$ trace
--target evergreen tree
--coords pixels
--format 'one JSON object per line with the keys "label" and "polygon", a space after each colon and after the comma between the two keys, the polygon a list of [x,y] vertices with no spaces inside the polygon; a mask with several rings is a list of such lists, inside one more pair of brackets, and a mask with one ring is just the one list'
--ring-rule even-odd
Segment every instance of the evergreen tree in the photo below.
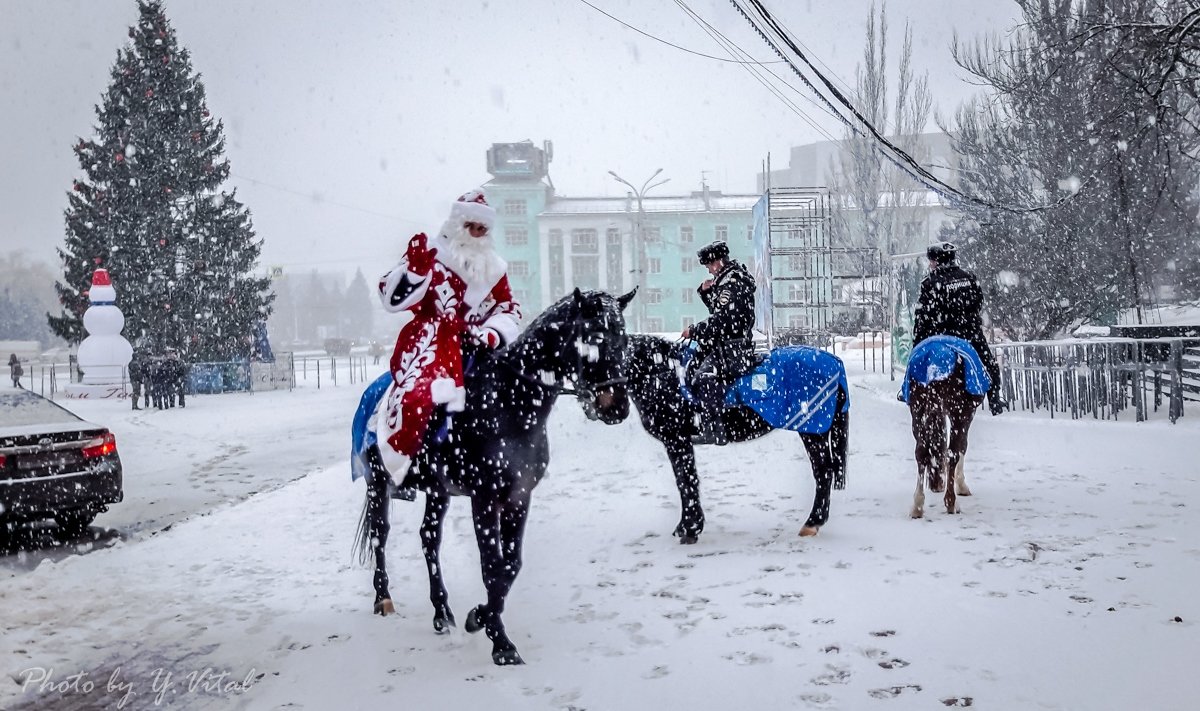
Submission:
{"label": "evergreen tree", "polygon": [[372,334],[374,310],[377,306],[361,268],[359,268],[345,293],[343,301],[343,319],[346,324],[345,336],[352,339],[358,340],[370,338]]}
{"label": "evergreen tree", "polygon": [[64,313],[49,320],[53,330],[68,341],[79,342],[85,336],[82,323],[92,271],[103,265],[113,276],[126,322],[124,334],[132,343],[158,349],[176,346],[191,360],[221,360],[248,355],[255,323],[266,319],[270,310],[269,280],[252,275],[262,245],[252,228],[249,212],[236,198],[236,193],[220,190],[231,169],[224,153],[223,124],[208,112],[204,86],[192,68],[188,51],[180,46],[158,0],[139,0],[139,20],[129,31],[130,42],[119,51],[108,88],[96,110],[98,121],[93,139],[80,139],[74,149],[85,176],[74,182],[66,215],[66,242],[59,250],[65,276],[56,286]]}

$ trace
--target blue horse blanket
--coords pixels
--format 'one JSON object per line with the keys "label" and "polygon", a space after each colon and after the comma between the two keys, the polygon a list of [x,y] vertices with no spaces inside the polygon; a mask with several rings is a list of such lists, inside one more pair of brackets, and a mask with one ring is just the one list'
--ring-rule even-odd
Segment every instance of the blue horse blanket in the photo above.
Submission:
{"label": "blue horse blanket", "polygon": [[777,348],[768,353],[762,363],[736,381],[726,394],[726,405],[743,405],[752,409],[774,428],[814,434],[828,432],[837,413],[839,390],[846,394],[840,411],[849,412],[849,390],[844,366],[840,358],[822,350],[806,346],[787,346]]}
{"label": "blue horse blanket", "polygon": [[351,465],[352,481],[368,475],[370,469],[367,458],[367,450],[377,442],[377,436],[370,424],[379,402],[383,398],[392,382],[392,373],[386,371],[369,385],[362,395],[352,423],[352,436]]}
{"label": "blue horse blanket", "polygon": [[927,338],[919,343],[911,353],[901,393],[904,402],[908,402],[910,383],[914,380],[920,384],[925,385],[949,378],[952,374],[960,357],[963,363],[967,391],[973,395],[985,395],[990,387],[990,378],[977,352],[966,340],[950,336],[940,335]]}

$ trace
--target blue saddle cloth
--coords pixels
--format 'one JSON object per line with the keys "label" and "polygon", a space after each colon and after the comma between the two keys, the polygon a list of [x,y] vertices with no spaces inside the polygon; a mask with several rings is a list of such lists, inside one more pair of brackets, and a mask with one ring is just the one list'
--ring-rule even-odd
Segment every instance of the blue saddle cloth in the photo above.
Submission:
{"label": "blue saddle cloth", "polygon": [[911,352],[901,393],[903,401],[908,402],[910,383],[914,380],[920,384],[925,385],[950,377],[959,359],[963,361],[967,392],[973,395],[985,395],[990,387],[990,378],[978,354],[968,341],[952,336],[940,335],[927,338],[919,343]]}
{"label": "blue saddle cloth", "polygon": [[370,384],[362,395],[352,422],[352,436],[351,465],[352,481],[367,476],[370,470],[367,458],[367,450],[377,442],[376,432],[370,427],[370,421],[377,408],[379,401],[383,398],[392,382],[391,371],[386,371]]}
{"label": "blue saddle cloth", "polygon": [[736,381],[726,394],[726,404],[748,406],[774,428],[814,434],[828,432],[837,411],[839,389],[846,394],[840,411],[849,412],[849,392],[845,369],[840,358],[825,351],[807,346],[786,346],[773,349],[759,365]]}

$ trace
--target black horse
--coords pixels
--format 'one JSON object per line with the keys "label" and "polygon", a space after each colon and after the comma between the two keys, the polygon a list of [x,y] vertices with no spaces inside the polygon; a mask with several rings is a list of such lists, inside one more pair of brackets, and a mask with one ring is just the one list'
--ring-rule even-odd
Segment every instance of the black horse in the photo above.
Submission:
{"label": "black horse", "polygon": [[[501,622],[506,597],[522,565],[522,542],[533,490],[545,474],[550,454],[545,422],[560,392],[574,393],[607,424],[618,424],[629,415],[624,365],[627,342],[622,312],[634,293],[617,298],[603,292],[576,290],[539,315],[517,339],[500,351],[476,353],[465,378],[467,408],[443,428],[444,412],[436,414],[421,452],[415,457],[405,484],[414,484],[427,495],[420,535],[428,570],[436,633],[447,633],[455,624],[442,577],[439,553],[443,524],[452,494],[470,496],[487,602],[471,609],[464,626],[469,633],[484,629],[493,643],[492,660],[498,665],[524,663]],[[359,559],[366,565],[374,553],[375,612],[384,616],[394,611],[384,560],[392,482],[374,445],[368,451],[367,493],[358,538]],[[563,381],[572,381],[576,389],[566,388]]]}
{"label": "black horse", "polygon": [[[663,443],[672,466],[681,502],[681,518],[673,534],[684,544],[695,543],[704,527],[704,514],[701,502],[694,447],[691,436],[696,430],[694,419],[697,410],[683,398],[680,390],[678,345],[655,336],[631,335],[627,362],[629,395],[638,411],[642,425],[649,434]],[[835,414],[828,430],[822,433],[800,435],[811,462],[816,488],[812,510],[800,532],[802,536],[814,535],[828,521],[831,487],[844,490],[848,433],[848,412],[842,412],[849,395],[839,385],[837,389]],[[740,406],[725,409],[723,417],[729,442],[743,442],[766,435],[773,427],[749,407]]]}

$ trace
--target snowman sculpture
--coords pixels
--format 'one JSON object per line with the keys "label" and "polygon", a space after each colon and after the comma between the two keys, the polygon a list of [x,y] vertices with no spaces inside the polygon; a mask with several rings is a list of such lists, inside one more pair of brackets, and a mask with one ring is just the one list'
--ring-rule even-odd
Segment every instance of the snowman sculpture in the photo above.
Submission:
{"label": "snowman sculpture", "polygon": [[94,272],[89,295],[90,305],[83,315],[83,325],[89,335],[79,345],[77,356],[78,366],[82,374],[82,384],[73,384],[68,389],[68,395],[76,397],[121,397],[124,393],[127,380],[127,368],[132,356],[132,346],[121,334],[124,324],[124,315],[115,303],[116,293],[106,269],[98,269]]}

